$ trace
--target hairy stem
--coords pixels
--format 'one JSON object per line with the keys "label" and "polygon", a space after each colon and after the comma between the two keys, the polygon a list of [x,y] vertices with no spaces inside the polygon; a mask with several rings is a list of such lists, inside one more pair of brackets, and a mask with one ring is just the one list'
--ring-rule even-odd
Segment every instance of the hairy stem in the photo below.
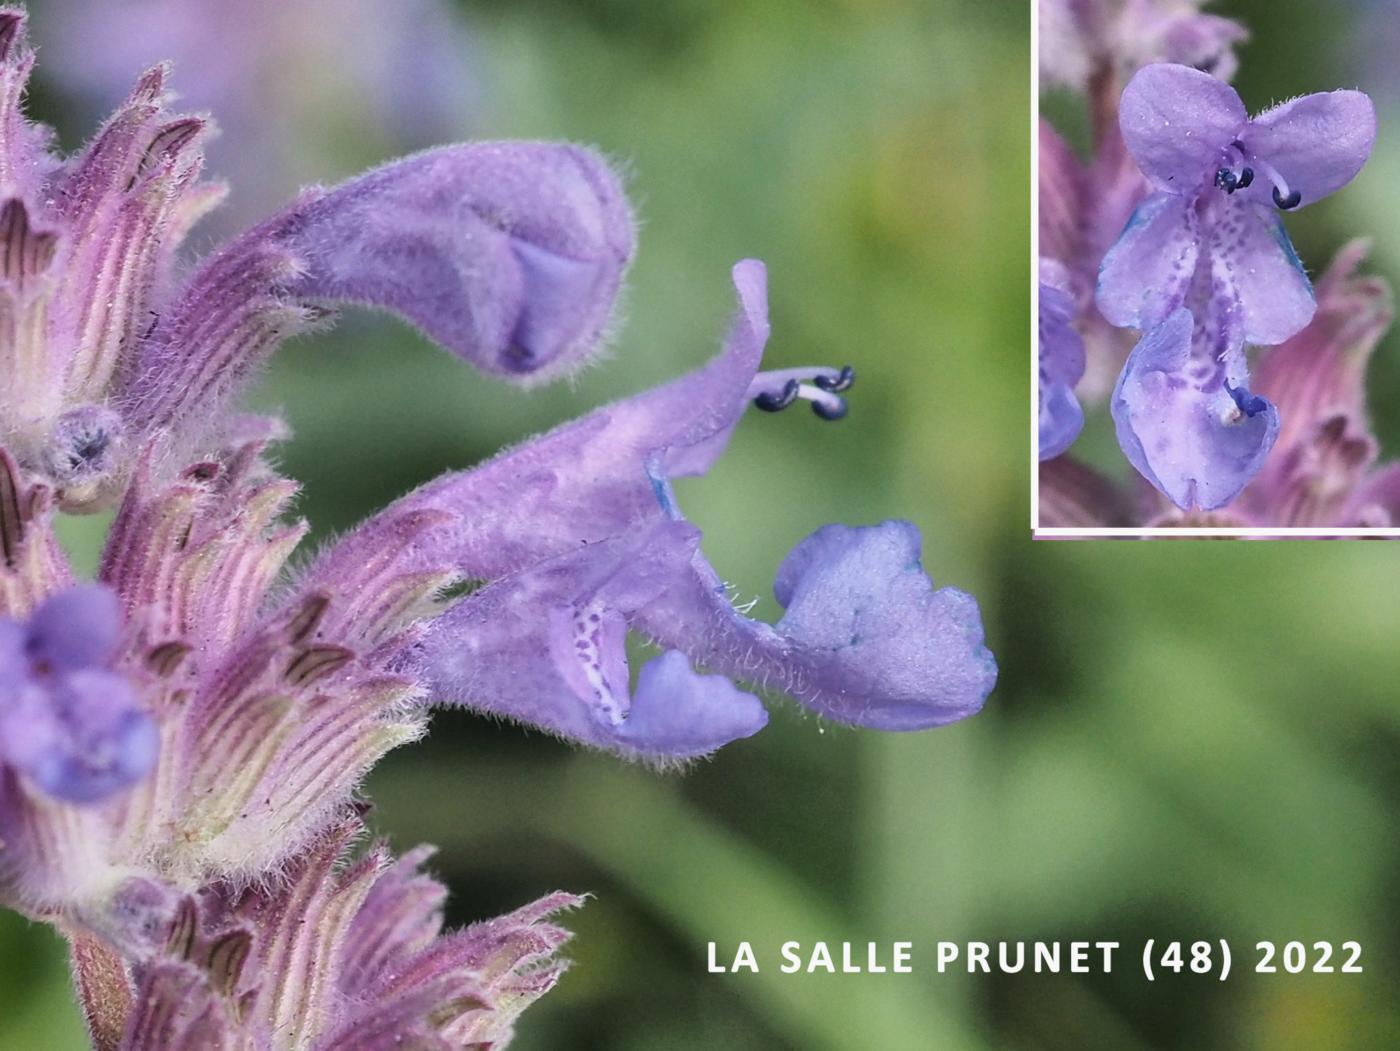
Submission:
{"label": "hairy stem", "polygon": [[69,929],[70,959],[74,983],[88,1029],[94,1051],[118,1051],[132,1003],[131,991],[124,964],[119,956],[96,937]]}

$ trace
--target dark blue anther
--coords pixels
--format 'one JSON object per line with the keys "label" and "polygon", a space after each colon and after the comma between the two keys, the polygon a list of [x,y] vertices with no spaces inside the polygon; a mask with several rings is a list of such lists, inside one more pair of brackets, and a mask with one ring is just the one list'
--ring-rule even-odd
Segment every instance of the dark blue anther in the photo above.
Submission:
{"label": "dark blue anther", "polygon": [[1235,174],[1229,168],[1220,168],[1217,172],[1214,179],[1215,185],[1226,190],[1227,193],[1232,193],[1236,186],[1237,182]]}
{"label": "dark blue anther", "polygon": [[840,420],[847,414],[848,406],[844,399],[836,398],[830,403],[823,401],[812,401],[812,410],[821,419],[831,421]]}
{"label": "dark blue anther", "polygon": [[1234,401],[1240,411],[1248,417],[1252,417],[1268,409],[1269,404],[1265,399],[1251,394],[1244,387],[1234,388],[1226,381],[1224,385],[1226,390]]}
{"label": "dark blue anther", "polygon": [[813,381],[816,386],[825,391],[832,392],[841,392],[847,390],[853,385],[855,377],[854,368],[850,365],[845,365],[840,371],[837,377],[833,378],[818,375]]}
{"label": "dark blue anther", "polygon": [[1274,186],[1272,194],[1274,202],[1280,210],[1289,210],[1295,208],[1301,203],[1302,197],[1300,191],[1294,190],[1285,198],[1281,195],[1277,186]]}
{"label": "dark blue anther", "polygon": [[754,405],[761,410],[768,412],[775,412],[783,410],[792,404],[798,397],[800,383],[794,379],[787,382],[780,393],[764,392],[754,398]]}
{"label": "dark blue anther", "polygon": [[1236,189],[1244,189],[1251,185],[1254,178],[1254,170],[1246,165],[1242,170],[1238,178]]}

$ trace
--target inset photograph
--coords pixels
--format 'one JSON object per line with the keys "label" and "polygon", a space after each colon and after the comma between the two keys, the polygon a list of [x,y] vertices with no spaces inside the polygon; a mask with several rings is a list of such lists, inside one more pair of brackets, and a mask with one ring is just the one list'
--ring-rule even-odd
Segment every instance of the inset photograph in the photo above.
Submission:
{"label": "inset photograph", "polygon": [[1032,435],[1032,524],[1038,536],[1400,537],[1400,401],[1400,344],[1392,333],[1392,282],[1400,267],[1400,228],[1391,198],[1400,164],[1400,139],[1386,133],[1400,115],[1400,69],[1393,60],[1400,33],[1392,5],[1223,0],[1219,3],[1039,0],[1037,15],[1036,271],[1038,329]]}

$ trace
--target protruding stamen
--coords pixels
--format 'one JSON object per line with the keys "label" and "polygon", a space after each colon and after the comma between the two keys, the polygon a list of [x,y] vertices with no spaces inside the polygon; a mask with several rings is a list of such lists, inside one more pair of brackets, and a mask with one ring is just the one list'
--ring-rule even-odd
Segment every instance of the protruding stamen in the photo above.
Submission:
{"label": "protruding stamen", "polygon": [[1282,210],[1289,210],[1297,207],[1302,202],[1302,196],[1300,191],[1290,189],[1289,185],[1282,175],[1272,165],[1256,157],[1252,159],[1255,165],[1264,176],[1273,184],[1272,197],[1276,206]]}
{"label": "protruding stamen", "polygon": [[1255,174],[1253,168],[1246,166],[1241,170],[1235,189],[1244,189],[1251,185]]}
{"label": "protruding stamen", "polygon": [[794,379],[786,382],[779,392],[767,391],[760,392],[752,398],[756,407],[767,412],[778,412],[788,407],[799,397],[800,383]]}
{"label": "protruding stamen", "polygon": [[1232,170],[1228,168],[1220,168],[1216,173],[1214,181],[1215,185],[1225,190],[1227,194],[1233,193],[1238,184],[1238,179]]}
{"label": "protruding stamen", "polygon": [[850,365],[839,369],[825,367],[779,370],[762,373],[755,377],[747,395],[759,409],[772,412],[786,408],[799,399],[811,403],[814,413],[823,419],[834,420],[842,418],[847,412],[846,401],[838,394],[852,387],[855,377],[854,370]]}
{"label": "protruding stamen", "polygon": [[854,383],[855,379],[854,368],[850,365],[844,365],[835,378],[822,375],[815,377],[813,381],[822,390],[830,392],[842,392],[849,389]]}
{"label": "protruding stamen", "polygon": [[812,399],[812,411],[819,417],[825,420],[832,421],[838,420],[844,417],[848,410],[848,405],[844,399],[837,397],[832,397],[828,399]]}

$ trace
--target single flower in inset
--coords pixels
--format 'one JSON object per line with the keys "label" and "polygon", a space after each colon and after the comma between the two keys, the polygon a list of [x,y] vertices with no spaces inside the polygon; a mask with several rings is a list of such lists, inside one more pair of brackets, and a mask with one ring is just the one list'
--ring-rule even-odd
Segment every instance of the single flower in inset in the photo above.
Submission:
{"label": "single flower in inset", "polygon": [[1107,321],[1146,333],[1126,364],[1114,394],[1113,413],[1123,451],[1138,470],[1182,509],[1216,510],[1231,501],[1260,468],[1277,432],[1279,414],[1267,400],[1250,392],[1246,344],[1279,344],[1306,326],[1316,310],[1311,286],[1276,214],[1317,200],[1353,179],[1369,155],[1376,129],[1371,100],[1357,91],[1340,91],[1292,100],[1250,121],[1234,89],[1197,69],[1161,64],[1141,69],[1124,91],[1119,113],[1124,143],[1156,191],[1142,202],[1102,264],[1095,300]]}

